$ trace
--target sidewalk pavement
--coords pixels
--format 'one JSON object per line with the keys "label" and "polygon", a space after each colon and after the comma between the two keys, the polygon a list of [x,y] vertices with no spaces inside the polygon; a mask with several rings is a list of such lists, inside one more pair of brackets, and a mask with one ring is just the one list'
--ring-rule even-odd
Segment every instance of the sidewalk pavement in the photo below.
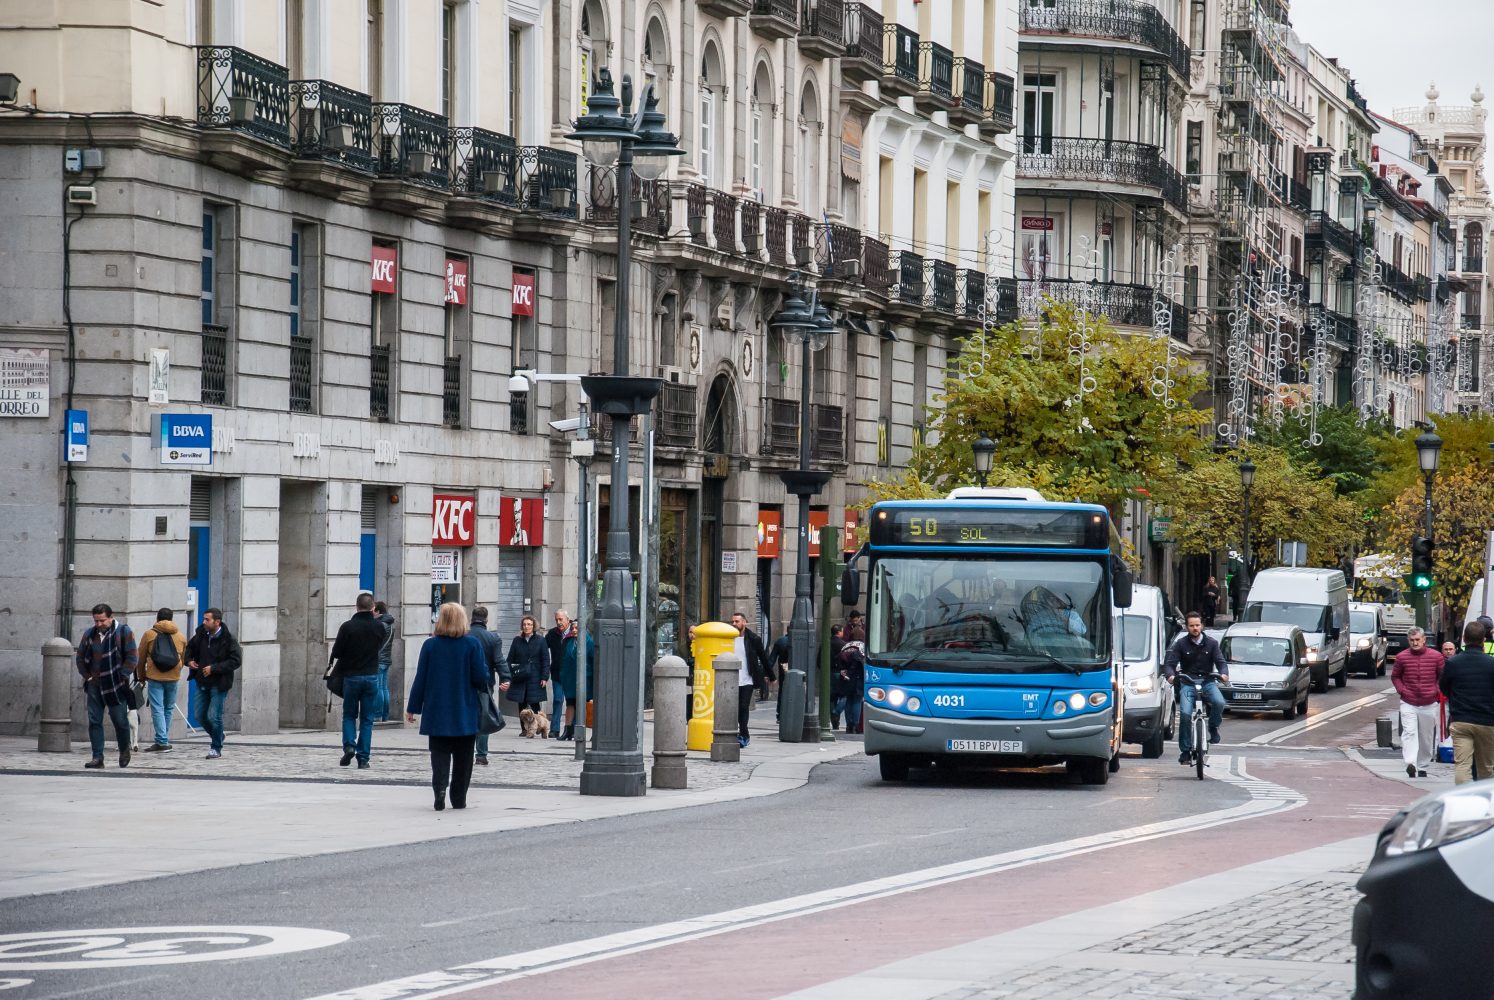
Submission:
{"label": "sidewalk pavement", "polygon": [[[382,727],[375,732],[370,769],[340,768],[341,734],[331,731],[303,730],[248,737],[227,736],[222,759],[205,760],[206,736],[177,739],[172,754],[136,753],[128,769],[117,768],[117,751],[110,740],[104,771],[84,771],[88,744],[74,741],[72,754],[39,754],[34,737],[0,737],[0,838],[7,846],[0,863],[0,899],[62,891],[222,867],[658,811],[758,797],[801,787],[816,764],[860,753],[861,741],[855,737],[816,746],[778,742],[770,710],[754,711],[751,742],[737,763],[712,763],[704,752],[688,752],[688,789],[654,790],[635,798],[581,797],[577,791],[582,763],[574,759],[574,743],[522,738],[513,722],[491,740],[488,767],[476,767],[467,810],[432,810],[428,751],[416,727]],[[59,846],[59,832],[106,828],[110,836],[91,838],[88,852]],[[213,852],[141,850],[142,845],[159,844],[163,829],[177,842],[214,842]],[[644,722],[645,768],[652,767],[652,724]]]}

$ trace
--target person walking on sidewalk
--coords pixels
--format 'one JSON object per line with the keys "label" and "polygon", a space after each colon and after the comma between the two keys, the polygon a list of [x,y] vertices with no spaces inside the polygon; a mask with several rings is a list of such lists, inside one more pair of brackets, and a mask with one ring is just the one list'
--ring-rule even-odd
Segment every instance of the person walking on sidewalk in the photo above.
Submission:
{"label": "person walking on sidewalk", "polygon": [[551,680],[550,691],[551,717],[554,727],[553,731],[560,739],[560,721],[563,715],[567,694],[572,692],[564,686],[559,677],[559,668],[562,658],[565,639],[570,623],[570,617],[564,609],[556,610],[554,617],[555,626],[544,634],[549,657]]}
{"label": "person walking on sidewalk", "polygon": [[740,662],[738,683],[739,689],[738,714],[740,747],[744,748],[750,744],[749,723],[753,692],[765,686],[771,673],[771,667],[761,638],[748,627],[746,615],[738,611],[731,616],[731,625],[739,631],[732,650]]}
{"label": "person walking on sidewalk", "polygon": [[169,733],[181,672],[186,660],[186,638],[175,625],[173,609],[163,607],[158,610],[156,623],[142,636],[137,676],[145,682],[155,738],[145,752],[173,752]]}
{"label": "person walking on sidewalk", "polygon": [[1402,737],[1402,753],[1408,777],[1427,777],[1426,769],[1434,756],[1440,722],[1439,701],[1439,684],[1444,668],[1444,656],[1439,652],[1430,648],[1423,628],[1413,627],[1408,633],[1408,647],[1396,654],[1390,678],[1401,699],[1400,714]]}
{"label": "person walking on sidewalk", "polygon": [[[865,638],[863,629],[858,624],[848,631],[847,640],[835,665],[835,679],[840,682],[841,695],[832,708],[838,707],[844,712],[847,734],[859,734],[864,732],[861,715],[865,674]],[[833,711],[833,718],[840,714]]]}
{"label": "person walking on sidewalk", "polygon": [[[489,611],[485,606],[475,606],[472,612],[469,634],[477,639],[482,649],[483,661],[489,673],[490,689],[505,693],[510,687],[508,664],[503,654],[501,638],[487,628]],[[475,753],[475,764],[488,767],[489,734],[479,732],[476,736]]]}
{"label": "person walking on sidewalk", "polygon": [[1476,621],[1466,624],[1464,632],[1464,651],[1448,660],[1442,672],[1440,689],[1447,696],[1455,767],[1455,784],[1494,777],[1494,656],[1482,651],[1488,634],[1481,624]]}
{"label": "person walking on sidewalk", "polygon": [[343,678],[342,735],[343,752],[339,762],[340,766],[347,767],[356,756],[359,769],[369,768],[373,725],[382,708],[379,692],[379,653],[385,638],[385,628],[374,615],[375,603],[372,594],[364,592],[357,596],[355,614],[341,625],[330,654],[329,667],[338,671]]}
{"label": "person walking on sidewalk", "polygon": [[113,724],[119,752],[119,767],[127,767],[131,759],[131,739],[128,712],[129,691],[137,666],[137,645],[131,630],[124,623],[116,621],[109,604],[99,603],[92,608],[93,626],[86,630],[76,650],[75,664],[82,678],[87,701],[88,730],[92,757],[84,766],[89,769],[102,769],[104,765],[105,736],[102,717],[107,712]]}
{"label": "person walking on sidewalk", "polygon": [[375,601],[374,608],[375,619],[384,627],[385,637],[378,654],[378,682],[380,702],[379,721],[387,721],[389,717],[390,703],[388,676],[392,661],[392,649],[396,623],[396,619],[388,611],[387,604],[383,601]]}
{"label": "person walking on sidewalk", "polygon": [[239,644],[224,623],[221,609],[210,608],[204,613],[202,623],[186,647],[190,677],[198,683],[198,703],[199,726],[210,736],[210,751],[204,756],[209,760],[221,758],[224,742],[223,716],[226,698],[233,685],[234,674],[242,665],[242,652]]}
{"label": "person walking on sidewalk", "polygon": [[[578,674],[579,627],[577,622],[570,621],[563,645],[558,675],[560,684],[567,693],[565,700],[564,727],[559,736],[560,740],[573,740],[575,720],[578,709],[578,698],[577,693],[580,689]],[[594,674],[596,658],[594,639],[588,634],[585,640],[586,666],[585,670],[586,688],[590,701],[594,701]]]}
{"label": "person walking on sidewalk", "polygon": [[521,619],[521,632],[511,642],[507,656],[511,679],[511,684],[507,694],[509,699],[536,713],[540,712],[545,701],[550,674],[550,664],[548,648],[544,638],[537,634],[537,623],[535,617],[526,614]]}
{"label": "person walking on sidewalk", "polygon": [[406,710],[406,721],[412,723],[420,717],[420,733],[427,736],[431,762],[435,811],[444,810],[449,785],[452,808],[465,809],[473,768],[475,743],[479,728],[478,696],[490,690],[490,670],[484,662],[481,641],[469,633],[467,616],[460,604],[446,603],[440,606],[433,634],[423,643]]}

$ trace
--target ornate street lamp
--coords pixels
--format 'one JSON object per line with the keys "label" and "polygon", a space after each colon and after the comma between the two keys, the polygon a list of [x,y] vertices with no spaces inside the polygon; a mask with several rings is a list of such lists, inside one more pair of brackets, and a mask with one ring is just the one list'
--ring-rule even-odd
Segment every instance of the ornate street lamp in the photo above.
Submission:
{"label": "ornate street lamp", "polygon": [[971,444],[974,457],[974,466],[979,484],[983,489],[987,484],[987,480],[993,465],[994,456],[997,446],[995,441],[982,432],[976,441]]}
{"label": "ornate street lamp", "polygon": [[836,330],[827,308],[818,303],[817,289],[810,291],[807,302],[800,289],[794,288],[780,310],[769,323],[783,334],[796,338],[801,343],[800,468],[780,473],[788,492],[799,497],[799,523],[795,599],[790,625],[790,669],[804,671],[806,690],[801,742],[818,742],[821,738],[818,706],[816,701],[815,664],[817,651],[809,558],[810,528],[808,523],[810,498],[821,490],[831,477],[831,472],[810,469],[812,430],[810,422],[811,355],[825,347]]}
{"label": "ornate street lamp", "polygon": [[580,779],[580,794],[635,796],[646,793],[646,774],[642,749],[641,623],[630,568],[631,544],[628,507],[630,421],[634,416],[647,413],[661,388],[661,379],[631,376],[629,357],[629,298],[631,261],[630,198],[635,159],[640,176],[650,180],[660,176],[669,157],[683,155],[673,135],[667,132],[650,84],[643,94],[641,111],[632,113],[632,79],[623,76],[621,100],[614,96],[612,73],[604,67],[598,73],[588,100],[588,113],[577,120],[568,138],[580,142],[587,161],[597,166],[616,166],[616,190],[619,203],[613,375],[584,375],[582,385],[595,410],[612,418],[610,518],[598,624],[594,749],[586,755]]}
{"label": "ornate street lamp", "polygon": [[[1422,590],[1423,599],[1418,609],[1422,616],[1421,624],[1425,628],[1434,631],[1431,619],[1432,554],[1434,543],[1433,514],[1433,484],[1440,462],[1440,456],[1443,440],[1426,424],[1425,428],[1415,441],[1419,463],[1424,479],[1424,541],[1425,553],[1421,557],[1425,562],[1425,586]],[[1413,545],[1413,579],[1417,574],[1415,545]],[[1420,581],[1414,579],[1412,585],[1421,587]]]}
{"label": "ornate street lamp", "polygon": [[1242,570],[1239,601],[1239,609],[1243,610],[1244,603],[1248,596],[1252,578],[1252,554],[1250,532],[1250,491],[1255,478],[1256,466],[1246,457],[1239,465],[1238,469],[1242,486],[1243,508],[1243,539]]}

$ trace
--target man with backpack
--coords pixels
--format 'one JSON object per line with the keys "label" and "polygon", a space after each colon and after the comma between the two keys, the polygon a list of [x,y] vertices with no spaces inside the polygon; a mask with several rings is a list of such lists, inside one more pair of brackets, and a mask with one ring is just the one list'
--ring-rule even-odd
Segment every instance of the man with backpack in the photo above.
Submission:
{"label": "man with backpack", "polygon": [[162,608],[157,611],[157,622],[142,636],[136,677],[145,682],[154,732],[154,741],[144,752],[173,752],[169,734],[181,672],[185,662],[186,638],[175,625],[173,609]]}

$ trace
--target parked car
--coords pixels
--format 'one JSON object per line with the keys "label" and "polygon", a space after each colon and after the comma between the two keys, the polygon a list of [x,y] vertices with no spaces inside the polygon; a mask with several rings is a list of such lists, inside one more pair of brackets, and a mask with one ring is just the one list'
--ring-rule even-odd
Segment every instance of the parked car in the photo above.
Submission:
{"label": "parked car", "polygon": [[1252,582],[1242,622],[1272,622],[1298,626],[1305,634],[1314,691],[1326,691],[1330,677],[1339,688],[1345,686],[1348,678],[1348,588],[1341,570],[1294,567],[1278,567],[1261,571]]}
{"label": "parked car", "polygon": [[1179,630],[1164,592],[1156,586],[1135,584],[1130,607],[1115,612],[1116,648],[1124,664],[1125,699],[1123,741],[1141,745],[1143,758],[1154,759],[1162,755],[1166,741],[1173,738],[1176,694],[1172,685],[1164,682],[1162,666],[1168,646]]}
{"label": "parked car", "polygon": [[1221,644],[1221,650],[1228,665],[1229,684],[1220,686],[1228,708],[1233,712],[1255,712],[1278,711],[1288,720],[1307,712],[1311,679],[1306,636],[1299,626],[1274,623],[1241,623],[1230,626]]}
{"label": "parked car", "polygon": [[1384,606],[1376,603],[1350,603],[1350,629],[1349,669],[1373,678],[1384,674],[1386,668],[1387,648],[1386,630],[1384,624]]}
{"label": "parked car", "polygon": [[1494,949],[1487,946],[1487,929],[1494,926],[1494,781],[1486,780],[1451,788],[1425,797],[1392,818],[1380,833],[1374,855],[1357,886],[1363,895],[1353,912],[1352,935],[1356,956],[1356,1000],[1406,1000],[1410,998],[1486,998],[1494,981]]}

